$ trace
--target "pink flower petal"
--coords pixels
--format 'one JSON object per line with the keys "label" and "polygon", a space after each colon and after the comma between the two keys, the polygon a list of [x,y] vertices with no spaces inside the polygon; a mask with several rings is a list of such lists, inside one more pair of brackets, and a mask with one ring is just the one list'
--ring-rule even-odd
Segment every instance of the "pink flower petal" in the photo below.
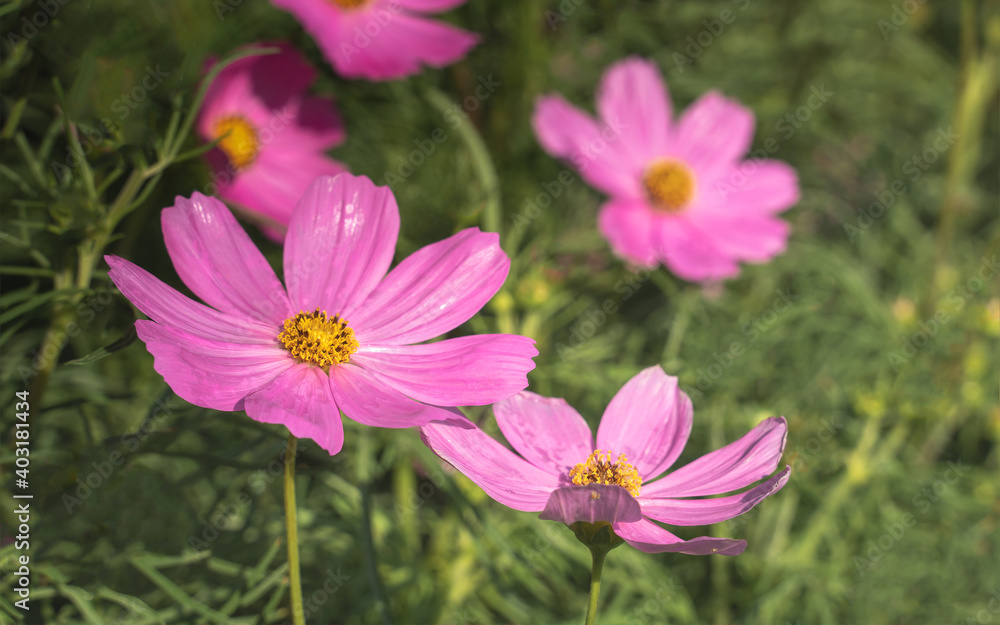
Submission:
{"label": "pink flower petal", "polygon": [[648,163],[654,159],[663,155],[668,150],[672,108],[666,86],[655,63],[634,56],[611,66],[603,75],[597,97],[597,107],[604,122],[610,126],[623,125],[621,138],[622,150],[629,152],[636,162]]}
{"label": "pink flower petal", "polygon": [[360,49],[360,53],[348,59],[346,53],[342,58],[347,62],[338,67],[338,72],[346,76],[354,76],[382,80],[401,78],[419,72],[424,64],[433,67],[443,67],[462,59],[478,42],[478,35],[446,23],[405,13],[394,14],[378,35],[372,37],[368,45]]}
{"label": "pink flower petal", "polygon": [[110,255],[104,257],[110,266],[109,276],[124,296],[128,299],[141,311],[156,322],[178,329],[199,337],[222,342],[242,344],[266,344],[275,342],[278,332],[278,328],[242,317],[236,317],[222,313],[196,302],[185,296],[129,261]]}
{"label": "pink flower petal", "polygon": [[146,320],[138,320],[135,325],[138,335],[154,358],[154,367],[178,396],[195,405],[218,410],[238,410],[242,408],[244,397],[268,384],[294,364],[284,351],[274,345],[254,345],[227,343],[208,339]]}
{"label": "pink flower petal", "polygon": [[293,147],[302,150],[310,147],[321,152],[340,144],[346,139],[346,133],[342,118],[334,105],[333,99],[325,97],[306,97],[296,102],[297,110],[290,115],[290,120],[295,122],[286,130],[281,127],[274,128],[274,145]]}
{"label": "pink flower petal", "polygon": [[316,78],[316,70],[294,46],[286,41],[270,41],[257,44],[249,47],[268,48],[280,48],[281,52],[250,57],[254,67],[246,69],[253,84],[253,93],[270,108],[278,110],[306,91]]}
{"label": "pink flower petal", "polygon": [[695,170],[699,181],[715,179],[719,171],[734,164],[749,149],[753,136],[755,122],[752,111],[712,90],[705,94],[687,108],[677,123],[675,149],[685,162]]}
{"label": "pink flower petal", "polygon": [[596,523],[636,522],[643,518],[638,502],[622,486],[599,484],[591,484],[583,486],[568,486],[559,488],[552,492],[539,519],[557,521],[569,525],[576,522]]}
{"label": "pink flower petal", "polygon": [[598,215],[598,227],[617,255],[640,266],[649,267],[656,265],[659,254],[656,240],[654,236],[657,228],[661,227],[651,208],[642,200],[623,198],[613,198],[602,206]]}
{"label": "pink flower petal", "polygon": [[691,220],[689,216],[682,214],[674,216],[666,216],[658,223],[654,233],[654,240],[663,261],[678,277],[691,281],[719,280],[736,276],[739,272],[739,266],[732,257],[724,252],[700,229]]}
{"label": "pink flower petal", "polygon": [[[433,13],[446,11],[464,4],[467,0],[395,0],[395,2],[404,8],[414,11],[426,13]],[[394,0],[387,0],[386,4],[390,4]]]}
{"label": "pink flower petal", "polygon": [[719,251],[727,256],[745,261],[762,262],[772,258],[785,250],[790,230],[788,223],[776,218],[749,213],[721,215],[717,214],[699,213],[692,211],[691,219]]}
{"label": "pink flower petal", "polygon": [[340,451],[344,441],[343,426],[339,411],[332,395],[326,373],[320,368],[305,364],[298,364],[289,368],[263,389],[251,394],[246,398],[245,407],[248,416],[260,422],[284,424],[295,437],[312,439],[333,456]]}
{"label": "pink flower petal", "polygon": [[706,211],[717,212],[721,211],[771,215],[785,210],[796,204],[800,198],[797,174],[793,168],[781,161],[750,159],[734,165],[708,184],[702,191],[700,201]]}
{"label": "pink flower petal", "polygon": [[731,519],[750,510],[762,500],[781,489],[789,479],[790,467],[786,468],[765,482],[746,492],[719,498],[703,499],[686,499],[652,498],[645,496],[639,498],[643,514],[653,519],[673,525],[682,526],[707,525]]}
{"label": "pink flower petal", "polygon": [[745,550],[747,541],[724,538],[700,537],[685,541],[646,519],[635,522],[623,522],[612,524],[616,534],[637,549],[646,553],[661,553],[665,552],[682,553],[693,555],[739,555]]}
{"label": "pink flower petal", "polygon": [[325,310],[331,315],[342,314],[366,298],[384,276],[393,258],[399,227],[399,211],[389,187],[376,187],[368,178],[342,174],[335,177],[321,177],[309,186],[297,205],[290,222],[284,250],[285,274],[289,296],[294,308],[299,311]]}
{"label": "pink flower petal", "polygon": [[658,366],[646,368],[628,381],[618,392],[608,406],[601,420],[597,434],[597,448],[611,453],[613,458],[623,452],[638,471],[643,480],[655,478],[670,467],[681,453],[691,432],[693,411],[690,399],[679,389],[676,377],[669,376]]}
{"label": "pink flower petal", "polygon": [[540,511],[544,509],[552,491],[559,487],[559,477],[530,464],[470,423],[460,425],[437,421],[421,427],[421,436],[425,444],[435,453],[468,477],[496,501],[515,510],[528,511]]}
{"label": "pink flower petal", "polygon": [[405,259],[388,274],[367,300],[355,307],[345,307],[344,312],[362,345],[415,343],[431,339],[451,330],[468,320],[482,308],[502,286],[510,267],[510,261],[499,245],[499,236],[495,233],[484,233],[475,228],[469,228],[441,241],[425,246]]}
{"label": "pink flower petal", "polygon": [[230,180],[230,184],[220,184],[219,195],[227,201],[235,203],[283,227],[287,226],[295,207],[311,184],[319,177],[331,177],[347,171],[343,164],[317,152],[281,149],[266,149],[260,152],[254,164],[239,172],[234,172],[223,155],[222,170],[215,168],[222,181]]}
{"label": "pink flower petal", "polygon": [[271,267],[227,208],[216,199],[194,193],[190,200],[177,196],[174,206],[163,210],[161,216],[165,244],[178,274],[187,286],[205,302],[223,312],[278,326],[291,314],[291,307],[283,287]]}
{"label": "pink flower petal", "polygon": [[212,141],[216,139],[216,125],[221,119],[232,116],[240,116],[255,125],[266,124],[271,117],[271,111],[254,95],[252,80],[247,69],[253,66],[253,56],[235,62],[219,74],[207,91],[196,125],[199,134],[204,141]]}
{"label": "pink flower petal", "polygon": [[247,48],[279,47],[283,50],[276,54],[247,57],[236,61],[223,70],[208,89],[198,120],[198,130],[205,140],[214,140],[214,125],[220,118],[232,115],[239,115],[258,125],[267,123],[272,116],[273,111],[282,108],[305,91],[315,78],[315,71],[298,52],[286,42],[255,43]]}
{"label": "pink flower petal", "polygon": [[334,365],[330,370],[330,384],[337,403],[346,417],[363,424],[377,427],[394,428],[403,428],[423,425],[433,420],[446,420],[452,418],[453,414],[440,407],[420,403],[404,396],[360,367],[350,363]]}
{"label": "pink flower petal", "polygon": [[306,20],[312,23],[339,20],[346,12],[328,0],[271,0],[272,4],[291,13],[305,25]]}
{"label": "pink flower petal", "polygon": [[279,47],[281,52],[274,54],[251,57],[255,67],[247,68],[252,80],[254,94],[263,101],[265,105],[274,110],[281,109],[307,90],[316,78],[316,70],[294,46],[283,41],[257,43],[255,47]]}
{"label": "pink flower petal", "polygon": [[787,427],[784,417],[771,417],[763,421],[740,439],[691,462],[685,466],[648,485],[643,485],[641,494],[644,499],[685,497],[720,494],[737,490],[767,477],[775,470],[781,457],[785,442]]}
{"label": "pink flower petal", "polygon": [[592,431],[582,416],[563,399],[545,397],[530,392],[524,391],[493,406],[493,411],[500,429],[506,439],[514,449],[535,466],[561,476],[564,480],[568,480],[569,471],[577,464],[586,462],[594,448]]}
{"label": "pink flower petal", "polygon": [[343,142],[346,134],[342,119],[334,104],[333,99],[328,97],[301,97],[290,102],[280,110],[272,110],[266,123],[257,129],[261,151],[280,151],[284,154],[313,153],[318,157],[325,156],[321,153]]}
{"label": "pink flower petal", "polygon": [[644,196],[641,181],[642,172],[647,163],[637,161],[621,147],[625,140],[622,135],[631,125],[640,124],[640,120],[625,119],[615,120],[619,125],[612,127],[603,124],[599,126],[591,117],[571,105],[558,95],[537,98],[531,122],[536,136],[543,149],[555,157],[570,162],[590,185],[612,196],[640,199]]}
{"label": "pink flower petal", "polygon": [[486,405],[509,397],[528,386],[527,373],[535,367],[532,358],[538,354],[532,339],[521,336],[499,334],[495,335],[477,335],[445,340],[428,344],[397,346],[363,346],[351,358],[351,362],[364,368],[393,388],[418,401],[445,406]]}
{"label": "pink flower petal", "polygon": [[424,64],[438,67],[449,64],[463,57],[479,41],[476,35],[447,24],[421,18],[417,14],[408,12],[400,5],[389,2],[377,2],[362,9],[342,10],[326,0],[273,0],[273,3],[293,13],[316,40],[324,54],[341,76],[374,80],[395,79],[419,72]]}

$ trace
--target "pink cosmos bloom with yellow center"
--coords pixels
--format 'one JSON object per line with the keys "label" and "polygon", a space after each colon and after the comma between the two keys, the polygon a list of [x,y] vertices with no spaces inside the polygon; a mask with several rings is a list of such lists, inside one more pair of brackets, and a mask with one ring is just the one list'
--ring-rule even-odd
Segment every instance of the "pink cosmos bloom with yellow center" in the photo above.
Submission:
{"label": "pink cosmos bloom with yellow center", "polygon": [[402,78],[420,72],[422,65],[444,67],[464,57],[479,39],[475,34],[435,20],[424,18],[425,14],[442,12],[464,4],[465,0],[272,0],[273,4],[292,13],[317,42],[325,56],[339,74],[348,78],[362,78],[376,81]]}
{"label": "pink cosmos bloom with yellow center", "polygon": [[[497,423],[513,452],[468,422],[436,422],[421,427],[423,440],[434,452],[467,476],[495,500],[519,511],[542,511],[541,518],[567,523],[609,523],[618,536],[644,553],[677,552],[698,555],[737,555],[745,549],[746,541],[726,538],[700,537],[685,541],[653,521],[679,526],[710,525],[736,517],[780,489],[789,479],[790,466],[772,476],[781,458],[786,436],[786,421],[780,417],[767,418],[740,439],[662,476],[680,456],[692,429],[692,401],[678,388],[677,378],[666,375],[660,367],[647,368],[631,379],[614,397],[604,413],[595,440],[585,420],[562,399],[548,398],[526,391],[493,405]],[[705,497],[741,490],[760,480],[766,480],[745,492],[712,498]]]}
{"label": "pink cosmos bloom with yellow center", "polygon": [[259,422],[284,424],[295,436],[313,439],[332,455],[343,447],[343,427],[338,410],[357,422],[378,427],[408,427],[454,416],[442,406],[489,404],[524,389],[537,352],[530,338],[511,335],[478,335],[421,343],[454,329],[478,312],[503,284],[511,263],[499,246],[498,235],[470,228],[416,251],[390,271],[399,229],[399,211],[391,191],[364,178],[345,174],[317,179],[305,193],[292,214],[284,249],[284,286],[223,203],[196,193],[161,212],[166,248],[181,279],[205,304],[193,301],[128,261],[109,255],[110,276],[120,291],[151,320],[136,321],[137,334],[154,357],[154,367],[181,398],[202,407],[231,411],[242,410]]}
{"label": "pink cosmos bloom with yellow center", "polygon": [[754,116],[748,109],[714,91],[701,96],[677,120],[673,120],[671,100],[655,63],[632,57],[612,66],[603,76],[597,98],[598,120],[567,103],[560,95],[539,98],[531,121],[540,144],[552,155],[572,162],[587,183],[611,196],[599,211],[598,226],[616,254],[646,268],[662,263],[680,277],[692,281],[717,280],[737,276],[740,262],[764,262],[784,251],[790,226],[775,216],[798,202],[799,190],[795,171],[783,162],[766,159],[743,160],[754,135]]}
{"label": "pink cosmos bloom with yellow center", "polygon": [[326,156],[325,151],[343,142],[345,133],[342,122],[331,98],[309,96],[305,93],[315,78],[315,70],[293,49],[285,43],[259,44],[252,47],[280,47],[281,53],[241,58],[221,71],[208,90],[197,123],[197,130],[205,141],[219,140],[217,146],[206,155],[219,196],[261,218],[263,228],[270,237],[280,241],[289,221],[292,209],[308,186],[319,176],[334,175],[347,170],[343,164]]}

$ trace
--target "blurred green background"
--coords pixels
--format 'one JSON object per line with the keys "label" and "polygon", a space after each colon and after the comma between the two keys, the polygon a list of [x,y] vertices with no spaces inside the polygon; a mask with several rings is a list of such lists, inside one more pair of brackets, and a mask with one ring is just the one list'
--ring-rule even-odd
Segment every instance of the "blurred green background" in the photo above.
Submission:
{"label": "blurred green background", "polygon": [[[695,403],[694,430],[681,464],[740,436],[766,415],[786,415],[791,482],[747,516],[709,528],[675,528],[685,538],[707,533],[748,539],[747,553],[734,558],[643,554],[626,546],[611,553],[605,570],[599,622],[606,624],[917,624],[1000,623],[998,338],[1000,331],[997,86],[1000,9],[997,3],[903,0],[641,2],[633,0],[473,0],[442,18],[482,34],[482,43],[461,63],[395,83],[339,80],[291,16],[262,1],[56,0],[0,3],[2,266],[0,509],[0,622],[88,624],[284,623],[288,618],[280,464],[286,430],[195,407],[172,395],[140,342],[130,342],[134,311],[107,279],[102,250],[124,256],[181,289],[159,232],[159,210],[211,182],[200,158],[176,163],[144,179],[134,202],[114,202],[128,184],[162,155],[173,111],[187,112],[205,59],[256,40],[291,39],[322,72],[313,91],[337,97],[349,139],[331,154],[381,184],[439,127],[447,137],[409,176],[392,183],[403,217],[397,259],[471,224],[499,230],[513,266],[506,286],[479,315],[454,333],[510,331],[535,337],[540,351],[530,390],[568,399],[594,426],[616,390],[640,369],[658,363],[680,379]],[[369,430],[348,421],[344,452],[332,458],[310,441],[300,443],[297,480],[304,588],[309,623],[549,624],[582,622],[587,598],[590,556],[567,528],[497,504],[426,451],[414,430]],[[747,266],[738,279],[700,289],[663,271],[638,272],[614,258],[594,226],[602,196],[578,179],[558,183],[563,166],[539,149],[529,123],[534,97],[555,90],[589,111],[602,70],[630,53],[657,61],[679,111],[709,88],[740,100],[757,114],[756,149],[771,139],[800,176],[802,201],[784,216],[794,227],[787,253],[765,266]],[[14,532],[14,393],[31,390],[31,611],[13,609]],[[151,67],[168,75],[139,102],[124,100]],[[44,5],[54,14],[34,35],[18,36]],[[483,100],[473,94],[481,79],[500,84]],[[277,267],[281,250],[251,231]],[[487,408],[467,413],[497,434]],[[70,122],[81,132],[78,145],[64,132]],[[77,327],[63,347],[60,328]],[[617,312],[598,314],[608,300]]]}

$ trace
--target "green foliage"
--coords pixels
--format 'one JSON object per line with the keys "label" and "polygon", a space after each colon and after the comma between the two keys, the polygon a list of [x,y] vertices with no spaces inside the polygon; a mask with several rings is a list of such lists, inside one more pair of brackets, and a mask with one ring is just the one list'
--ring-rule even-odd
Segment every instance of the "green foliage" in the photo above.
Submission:
{"label": "green foliage", "polygon": [[[283,623],[289,619],[280,474],[285,428],[192,406],[172,395],[131,330],[136,315],[106,277],[105,251],[126,257],[183,290],[165,254],[157,214],[176,196],[208,188],[210,179],[183,121],[193,110],[204,61],[256,40],[291,39],[322,71],[314,91],[337,97],[349,138],[333,155],[382,185],[390,172],[403,219],[397,258],[471,224],[499,230],[513,266],[506,286],[478,316],[457,331],[526,333],[539,343],[531,390],[568,399],[594,426],[616,390],[641,368],[659,363],[679,378],[695,402],[694,431],[681,463],[740,436],[763,417],[783,413],[789,420],[790,484],[749,514],[713,528],[676,528],[685,539],[705,532],[748,539],[747,553],[735,558],[643,554],[626,546],[611,553],[605,565],[599,623],[730,624],[963,623],[993,611],[1000,593],[998,488],[1000,287],[992,261],[1000,251],[997,69],[1000,21],[995,4],[849,1],[809,2],[473,1],[443,17],[483,35],[466,61],[399,82],[375,84],[337,79],[292,18],[265,2],[74,1],[0,4],[2,259],[0,395],[4,492],[14,489],[14,392],[31,390],[31,611],[13,608],[15,500],[1,496],[0,622],[68,624]],[[304,589],[310,623],[577,623],[586,611],[589,555],[567,528],[500,506],[424,448],[414,431],[371,430],[348,423],[344,451],[332,458],[310,441],[300,442],[297,481]],[[602,197],[540,150],[528,124],[535,96],[556,90],[587,110],[604,67],[630,53],[658,61],[678,111],[710,88],[738,98],[758,116],[754,149],[778,145],[771,155],[798,169],[803,200],[785,216],[794,228],[787,253],[720,286],[693,287],[660,270],[641,273],[613,258],[594,226]],[[446,139],[407,176],[399,168],[438,128]],[[33,35],[26,26],[46,4],[59,7]],[[131,94],[150,70],[163,79],[139,98]],[[252,235],[276,266],[281,251],[251,228]],[[468,414],[499,436],[486,408]],[[485,99],[475,97],[482,80],[500,83]]]}

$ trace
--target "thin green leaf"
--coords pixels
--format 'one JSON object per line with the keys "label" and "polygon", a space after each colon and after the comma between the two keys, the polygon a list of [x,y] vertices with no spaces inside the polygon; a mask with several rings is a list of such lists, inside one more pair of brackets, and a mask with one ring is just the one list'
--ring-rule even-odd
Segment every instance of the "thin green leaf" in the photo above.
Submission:
{"label": "thin green leaf", "polygon": [[10,266],[0,266],[0,274],[18,275],[52,278],[55,274],[54,270],[49,269],[33,267]]}
{"label": "thin green leaf", "polygon": [[131,613],[140,613],[148,618],[150,618],[161,625],[166,625],[167,621],[162,618],[158,613],[137,597],[121,594],[102,585],[97,588],[96,596],[115,602],[123,607]]}
{"label": "thin green leaf", "polygon": [[285,562],[269,574],[258,584],[249,589],[240,604],[243,608],[253,604],[272,588],[278,586],[287,574],[288,570],[288,563]]}
{"label": "thin green leaf", "polygon": [[64,363],[67,365],[89,365],[129,346],[137,339],[137,335],[134,324],[128,328],[125,334],[110,344],[80,358]]}
{"label": "thin green leaf", "polygon": [[[166,556],[154,556],[147,555],[130,558],[131,564],[165,593],[169,597],[184,607],[205,617],[210,621],[222,625],[238,625],[242,621],[231,619],[226,615],[212,609],[193,598],[158,570],[151,562],[171,560],[179,560],[183,558],[173,558]],[[205,554],[206,558],[209,552],[201,552],[197,555]]]}
{"label": "thin green leaf", "polygon": [[70,586],[63,584],[59,584],[60,594],[70,600],[90,625],[105,625],[105,622],[92,606],[93,595],[81,588],[74,586]]}

